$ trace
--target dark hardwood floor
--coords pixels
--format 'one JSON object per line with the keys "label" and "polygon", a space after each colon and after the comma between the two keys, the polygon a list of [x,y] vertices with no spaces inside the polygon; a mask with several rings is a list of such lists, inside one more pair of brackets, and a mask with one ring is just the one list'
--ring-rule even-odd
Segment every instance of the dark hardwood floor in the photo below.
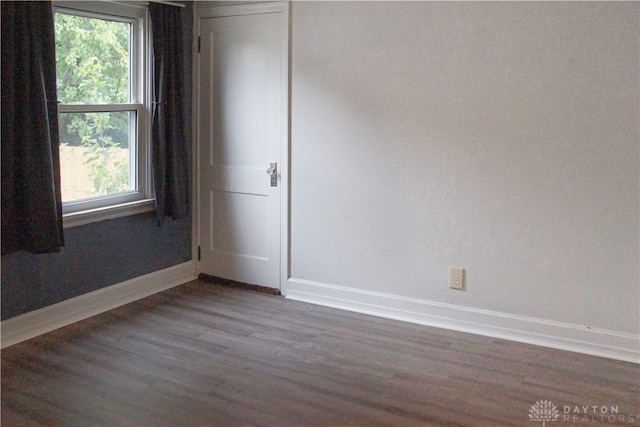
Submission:
{"label": "dark hardwood floor", "polygon": [[[540,401],[550,401],[558,408],[558,421],[547,420],[546,426],[605,425],[640,425],[640,365],[405,323],[286,300],[280,297],[195,281],[34,339],[2,350],[2,426],[452,426],[543,426],[542,420],[529,420],[531,406]],[[583,413],[574,414],[575,406],[590,406],[586,419]],[[572,414],[563,414],[567,405]]]}

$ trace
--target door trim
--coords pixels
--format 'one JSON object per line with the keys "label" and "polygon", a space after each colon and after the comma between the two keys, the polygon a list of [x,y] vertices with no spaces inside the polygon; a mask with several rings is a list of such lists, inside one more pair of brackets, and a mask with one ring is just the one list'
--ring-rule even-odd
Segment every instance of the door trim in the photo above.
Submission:
{"label": "door trim", "polygon": [[200,209],[200,201],[198,197],[200,181],[199,170],[199,152],[200,146],[199,123],[200,114],[199,105],[200,96],[199,79],[200,56],[198,52],[198,40],[201,29],[201,20],[210,18],[273,13],[281,14],[281,20],[285,36],[283,40],[282,76],[281,111],[281,122],[280,159],[279,163],[281,192],[280,199],[280,277],[279,281],[280,291],[285,296],[287,292],[287,285],[290,274],[290,159],[290,15],[289,1],[279,1],[269,3],[207,7],[197,8],[197,2],[194,12],[193,70],[194,94],[192,101],[193,111],[192,124],[194,137],[192,142],[193,162],[192,166],[193,176],[192,199],[194,203],[192,223],[192,255],[197,273],[201,272],[198,254],[200,223],[199,213]]}

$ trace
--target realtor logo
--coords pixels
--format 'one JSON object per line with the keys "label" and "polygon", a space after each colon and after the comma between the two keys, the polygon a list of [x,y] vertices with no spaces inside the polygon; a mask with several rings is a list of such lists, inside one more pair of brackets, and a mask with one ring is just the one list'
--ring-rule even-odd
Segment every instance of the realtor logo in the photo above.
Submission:
{"label": "realtor logo", "polygon": [[542,422],[542,426],[545,427],[547,421],[557,421],[560,416],[560,414],[556,406],[550,401],[546,400],[542,401],[538,401],[533,405],[531,407],[529,411],[529,419],[534,422]]}

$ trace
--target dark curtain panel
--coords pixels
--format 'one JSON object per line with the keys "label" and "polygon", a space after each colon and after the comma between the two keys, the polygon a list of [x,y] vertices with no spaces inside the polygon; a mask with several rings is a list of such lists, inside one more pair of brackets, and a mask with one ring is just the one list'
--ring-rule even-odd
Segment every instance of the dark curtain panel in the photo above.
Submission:
{"label": "dark curtain panel", "polygon": [[154,58],[154,99],[152,137],[153,170],[156,200],[156,208],[159,224],[163,223],[166,216],[177,220],[189,214],[188,162],[188,142],[185,136],[185,116],[184,105],[185,87],[184,64],[182,37],[183,32],[182,17],[183,8],[155,3],[150,3],[149,7],[152,25]]}
{"label": "dark curtain panel", "polygon": [[17,2],[1,1],[1,89],[2,195],[2,254],[23,250],[35,253],[58,252],[64,243],[63,235],[59,153],[54,27],[51,2]]}

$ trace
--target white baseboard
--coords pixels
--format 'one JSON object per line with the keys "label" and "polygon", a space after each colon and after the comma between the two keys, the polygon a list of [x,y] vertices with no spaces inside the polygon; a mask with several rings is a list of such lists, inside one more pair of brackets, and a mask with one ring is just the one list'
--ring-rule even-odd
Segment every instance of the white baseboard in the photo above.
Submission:
{"label": "white baseboard", "polygon": [[191,261],[184,263],[103,288],[68,300],[11,318],[0,323],[1,335],[1,348],[7,347],[115,308],[193,280],[197,278],[194,262]]}
{"label": "white baseboard", "polygon": [[637,363],[640,363],[640,336],[632,334],[593,328],[584,326],[467,307],[410,298],[326,284],[291,277],[287,283],[287,298],[294,300],[311,303],[398,320],[531,344]]}

